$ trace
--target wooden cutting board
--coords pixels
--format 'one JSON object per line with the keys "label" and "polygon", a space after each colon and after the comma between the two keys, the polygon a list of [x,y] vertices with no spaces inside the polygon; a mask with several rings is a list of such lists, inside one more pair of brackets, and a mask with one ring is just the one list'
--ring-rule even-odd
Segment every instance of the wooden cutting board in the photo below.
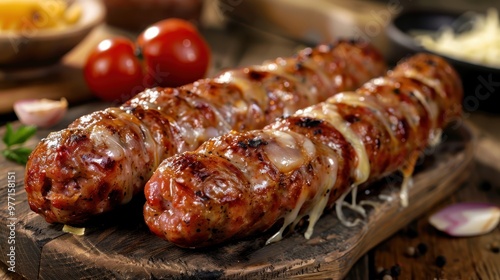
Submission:
{"label": "wooden cutting board", "polygon": [[[16,272],[28,279],[152,279],[162,278],[183,279],[260,279],[305,277],[338,279],[344,277],[356,261],[371,248],[390,236],[444,198],[450,196],[468,176],[473,157],[474,137],[467,125],[446,129],[443,143],[434,149],[427,152],[414,177],[414,184],[410,191],[410,206],[402,209],[398,195],[399,185],[398,175],[383,179],[361,192],[361,198],[380,203],[376,208],[367,208],[369,215],[363,224],[350,228],[341,225],[333,213],[326,213],[316,225],[313,236],[307,241],[300,232],[289,234],[283,241],[265,246],[265,242],[273,232],[212,248],[200,250],[183,249],[158,238],[149,232],[142,219],[142,199],[112,214],[104,216],[87,227],[85,236],[77,236],[61,232],[62,225],[49,225],[39,216],[29,210],[23,181],[24,167],[4,160],[0,161],[0,197],[7,198],[7,174],[14,174],[16,186],[14,215],[10,216],[5,202],[1,204],[0,216],[5,222],[9,218],[14,219],[16,225],[15,238]],[[1,226],[0,234],[1,261],[6,264],[8,248],[7,238],[10,232],[9,227]],[[380,193],[390,197],[385,201],[378,198]],[[38,139],[34,139],[28,144],[35,145]],[[353,218],[354,214],[346,211],[348,217]]]}

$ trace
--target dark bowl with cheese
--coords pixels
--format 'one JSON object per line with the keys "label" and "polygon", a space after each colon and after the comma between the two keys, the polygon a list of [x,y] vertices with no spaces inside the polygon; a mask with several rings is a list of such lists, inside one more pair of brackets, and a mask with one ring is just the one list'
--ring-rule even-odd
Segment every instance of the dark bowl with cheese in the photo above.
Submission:
{"label": "dark bowl with cheese", "polygon": [[[464,86],[464,95],[463,106],[464,110],[468,112],[483,111],[500,113],[500,67],[475,62],[460,57],[455,54],[451,54],[424,47],[416,38],[416,34],[429,33],[431,37],[437,38],[437,32],[441,30],[444,26],[451,28],[455,34],[459,34],[463,32],[469,32],[472,28],[471,23],[474,19],[471,14],[469,23],[467,14],[463,14],[446,11],[424,10],[410,10],[397,15],[390,23],[387,27],[386,32],[388,37],[392,43],[394,59],[400,59],[411,54],[418,52],[429,52],[446,58],[454,67],[460,75]],[[460,51],[460,44],[455,47]],[[500,64],[500,57],[497,62]]]}

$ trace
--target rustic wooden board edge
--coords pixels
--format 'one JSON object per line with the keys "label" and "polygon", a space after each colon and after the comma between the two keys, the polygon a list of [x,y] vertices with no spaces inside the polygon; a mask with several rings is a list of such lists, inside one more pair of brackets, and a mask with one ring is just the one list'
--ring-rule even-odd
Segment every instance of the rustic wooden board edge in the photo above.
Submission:
{"label": "rustic wooden board edge", "polygon": [[[500,279],[500,254],[491,246],[500,242],[500,226],[486,234],[469,237],[452,237],[433,228],[429,221],[429,216],[449,205],[465,202],[472,202],[491,203],[500,206],[500,171],[489,165],[483,165],[478,159],[470,171],[471,176],[451,195],[438,203],[416,219],[407,227],[379,244],[371,251],[373,260],[372,266],[373,270],[378,267],[390,268],[397,263],[402,269],[398,279],[432,279],[436,278],[443,279]],[[418,248],[418,244],[424,244],[428,249],[425,254],[420,253],[411,257],[407,252],[409,247]],[[446,264],[441,267],[435,264],[437,256],[443,256],[446,260]]]}
{"label": "rustic wooden board edge", "polygon": [[[460,151],[451,153],[450,158],[440,158],[439,150],[431,170],[415,175],[415,185],[410,190],[410,207],[401,209],[397,189],[390,186],[385,194],[390,196],[392,200],[371,211],[368,219],[365,225],[347,229],[336,222],[329,223],[336,220],[333,214],[327,214],[322,219],[328,219],[329,226],[337,229],[332,232],[325,229],[325,222],[318,224],[312,239],[306,240],[299,234],[293,234],[284,240],[264,247],[265,237],[259,237],[252,241],[246,240],[216,249],[195,251],[178,248],[166,242],[162,243],[142,233],[140,229],[134,229],[135,233],[139,232],[139,241],[136,246],[142,245],[151,250],[142,257],[148,258],[145,262],[136,257],[143,248],[130,249],[129,255],[124,254],[119,247],[127,242],[125,239],[117,239],[113,230],[106,230],[100,235],[79,236],[64,235],[45,244],[42,250],[40,275],[41,279],[64,279],[64,273],[71,270],[72,276],[98,278],[122,278],[139,277],[144,279],[169,278],[177,279],[196,278],[247,279],[258,278],[263,279],[299,277],[305,274],[309,277],[343,278],[354,263],[370,249],[456,190],[469,173],[465,172],[473,162],[474,140],[469,128],[465,126],[455,131],[463,137],[464,145]],[[308,246],[312,251],[321,253],[299,257],[304,246]],[[333,243],[336,249],[325,253]],[[168,258],[168,252],[173,252],[174,257]],[[454,150],[452,142],[447,144]],[[235,254],[236,249],[244,252]],[[118,244],[104,244],[111,241]],[[156,244],[150,247],[151,242]]]}

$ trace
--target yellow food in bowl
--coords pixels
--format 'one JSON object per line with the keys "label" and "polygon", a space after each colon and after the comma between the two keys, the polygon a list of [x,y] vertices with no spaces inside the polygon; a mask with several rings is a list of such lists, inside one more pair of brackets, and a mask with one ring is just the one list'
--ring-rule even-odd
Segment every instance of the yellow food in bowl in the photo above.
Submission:
{"label": "yellow food in bowl", "polygon": [[60,29],[76,23],[82,15],[81,7],[76,3],[69,5],[67,1],[63,0],[0,0],[0,31],[16,31],[31,30],[54,29]]}
{"label": "yellow food in bowl", "polygon": [[[457,34],[450,26],[446,26],[434,34],[420,34],[415,36],[415,39],[424,47],[429,50],[457,59],[492,67],[500,67],[500,21],[498,17],[498,13],[496,9],[489,9],[486,15],[473,14],[472,21],[465,23],[472,23],[472,29]],[[424,33],[416,31],[415,34]]]}

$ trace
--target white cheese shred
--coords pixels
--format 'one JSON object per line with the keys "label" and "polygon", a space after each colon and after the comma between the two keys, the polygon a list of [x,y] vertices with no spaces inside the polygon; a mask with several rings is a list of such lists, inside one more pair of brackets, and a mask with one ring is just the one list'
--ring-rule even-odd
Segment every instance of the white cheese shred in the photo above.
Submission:
{"label": "white cheese shred", "polygon": [[357,218],[353,221],[349,221],[344,215],[342,207],[351,204],[345,203],[345,199],[349,193],[350,192],[346,192],[341,195],[341,196],[335,203],[335,210],[337,217],[342,224],[347,227],[353,227],[357,225],[361,222],[361,220]]}
{"label": "white cheese shred", "polygon": [[69,233],[74,235],[81,236],[85,234],[85,228],[80,228],[67,225],[64,225],[62,229],[63,232]]}
{"label": "white cheese shred", "polygon": [[401,206],[406,208],[409,204],[409,190],[413,184],[412,173],[413,175],[414,169],[415,167],[420,153],[417,151],[413,151],[410,155],[407,161],[400,170],[403,175],[403,181],[401,187],[399,196],[401,201]]}
{"label": "white cheese shred", "polygon": [[285,215],[283,224],[279,231],[276,233],[266,241],[266,245],[275,242],[282,240],[283,236],[283,234],[286,228],[293,223],[295,225],[301,217],[298,216],[299,212],[307,197],[306,192],[302,192],[296,205],[294,209],[287,214]]}
{"label": "white cheese shred", "polygon": [[404,175],[399,196],[400,196],[401,204],[402,207],[407,207],[409,204],[409,189],[413,184],[413,180],[411,175]]}
{"label": "white cheese shred", "polygon": [[338,163],[335,159],[331,158],[330,161],[330,167],[326,182],[322,185],[316,194],[313,204],[313,208],[308,212],[309,218],[309,222],[308,227],[304,235],[306,239],[310,239],[312,235],[314,227],[317,222],[321,216],[327,204],[331,190],[334,186],[337,178],[337,173]]}

